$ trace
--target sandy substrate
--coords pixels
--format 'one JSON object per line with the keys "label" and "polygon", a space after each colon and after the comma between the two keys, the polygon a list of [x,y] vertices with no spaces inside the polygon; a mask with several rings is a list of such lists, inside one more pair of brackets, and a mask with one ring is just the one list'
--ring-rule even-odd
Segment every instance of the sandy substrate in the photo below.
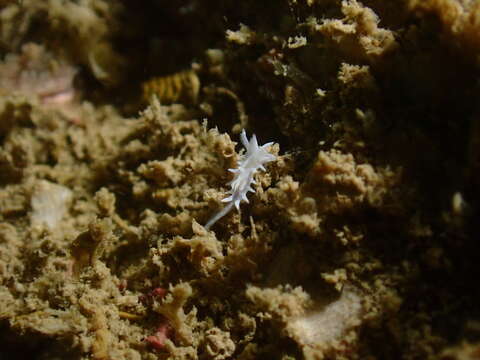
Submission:
{"label": "sandy substrate", "polygon": [[[320,1],[203,1],[140,2],[96,0],[0,0],[0,359],[284,359],[478,359],[480,351],[480,298],[478,288],[478,198],[480,149],[479,97],[480,3],[472,0]],[[233,175],[230,171],[244,154],[238,137],[242,129],[257,136],[260,144],[275,142],[268,150],[277,158],[255,174],[254,194],[207,230],[204,225],[224,204]]]}

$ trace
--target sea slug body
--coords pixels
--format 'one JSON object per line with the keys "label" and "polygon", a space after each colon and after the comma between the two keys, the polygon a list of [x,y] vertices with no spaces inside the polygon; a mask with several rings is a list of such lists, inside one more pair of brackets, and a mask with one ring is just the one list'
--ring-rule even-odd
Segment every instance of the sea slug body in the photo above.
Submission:
{"label": "sea slug body", "polygon": [[215,214],[206,224],[204,228],[208,229],[217,221],[231,210],[235,206],[239,211],[240,202],[244,201],[248,203],[247,192],[256,192],[250,185],[255,184],[254,175],[258,169],[265,171],[265,167],[263,165],[276,159],[276,156],[268,152],[267,148],[271,146],[273,142],[267,143],[259,147],[255,133],[248,142],[245,130],[242,130],[240,137],[242,143],[246,150],[244,154],[240,156],[238,163],[238,168],[228,170],[234,174],[234,179],[227,184],[231,187],[228,197],[222,200],[222,202],[228,203],[225,207]]}

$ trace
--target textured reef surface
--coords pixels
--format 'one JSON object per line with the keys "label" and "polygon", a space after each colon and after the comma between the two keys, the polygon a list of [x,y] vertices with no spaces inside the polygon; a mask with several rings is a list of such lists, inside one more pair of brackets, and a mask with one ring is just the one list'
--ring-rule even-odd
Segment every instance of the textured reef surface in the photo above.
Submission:
{"label": "textured reef surface", "polygon": [[[479,231],[480,141],[480,2],[472,0],[263,0],[232,1],[0,0],[0,359],[153,359],[477,359],[480,355]],[[243,203],[206,229],[205,225],[224,205],[234,175],[230,171],[242,157],[239,135],[243,129],[257,136],[259,143],[275,142],[267,149],[274,159],[254,175],[254,190]]]}

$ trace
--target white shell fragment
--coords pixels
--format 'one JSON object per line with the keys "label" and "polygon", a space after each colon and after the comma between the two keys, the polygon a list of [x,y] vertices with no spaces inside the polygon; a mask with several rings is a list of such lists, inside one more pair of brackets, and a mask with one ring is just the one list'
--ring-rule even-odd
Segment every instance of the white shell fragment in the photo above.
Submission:
{"label": "white shell fragment", "polygon": [[31,207],[32,211],[30,217],[32,227],[33,226],[45,226],[50,229],[54,229],[66,214],[72,199],[72,191],[66,187],[44,180],[39,180],[34,186],[31,198]]}
{"label": "white shell fragment", "polygon": [[290,320],[287,326],[287,334],[301,345],[323,350],[327,350],[342,342],[345,333],[359,324],[361,319],[362,305],[362,298],[352,289],[346,286],[337,300],[325,305],[321,305],[302,316]]}

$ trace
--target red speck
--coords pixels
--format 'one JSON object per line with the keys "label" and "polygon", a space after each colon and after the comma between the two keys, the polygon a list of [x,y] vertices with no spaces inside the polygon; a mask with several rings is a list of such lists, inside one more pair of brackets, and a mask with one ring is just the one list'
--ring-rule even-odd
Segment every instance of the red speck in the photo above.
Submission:
{"label": "red speck", "polygon": [[164,320],[159,326],[154,334],[149,336],[145,338],[145,340],[149,345],[158,350],[160,350],[164,348],[166,339],[169,339],[172,334],[173,330],[167,320]]}
{"label": "red speck", "polygon": [[151,291],[144,295],[139,296],[139,301],[145,305],[150,304],[153,300],[153,298],[157,298],[161,299],[168,293],[167,289],[159,287],[152,289]]}
{"label": "red speck", "polygon": [[127,281],[126,279],[122,279],[122,281],[121,279],[118,285],[118,289],[123,292],[124,291],[126,290],[128,283],[127,285]]}
{"label": "red speck", "polygon": [[162,298],[166,295],[167,291],[166,289],[159,287],[158,287],[154,289],[150,292],[150,295],[153,297],[157,297]]}

